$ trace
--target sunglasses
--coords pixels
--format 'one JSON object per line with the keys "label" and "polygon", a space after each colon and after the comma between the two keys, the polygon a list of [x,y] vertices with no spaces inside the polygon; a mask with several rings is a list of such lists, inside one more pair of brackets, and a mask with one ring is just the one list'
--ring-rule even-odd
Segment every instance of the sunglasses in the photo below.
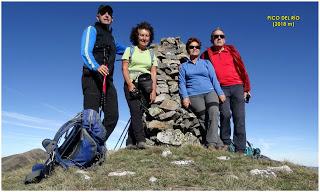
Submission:
{"label": "sunglasses", "polygon": [[200,49],[200,46],[189,46],[189,49],[195,49],[193,48]]}
{"label": "sunglasses", "polygon": [[226,38],[225,37],[225,35],[214,35],[214,37],[213,35],[214,39],[216,39],[220,37],[222,39]]}
{"label": "sunglasses", "polygon": [[107,12],[109,16],[110,15],[112,18],[112,13],[110,13],[107,9],[103,9],[99,11],[99,14],[102,16],[106,14]]}

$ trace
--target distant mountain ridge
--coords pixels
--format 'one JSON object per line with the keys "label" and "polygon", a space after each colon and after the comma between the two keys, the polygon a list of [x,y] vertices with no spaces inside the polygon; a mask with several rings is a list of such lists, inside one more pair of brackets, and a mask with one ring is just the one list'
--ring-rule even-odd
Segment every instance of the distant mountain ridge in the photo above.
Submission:
{"label": "distant mountain ridge", "polygon": [[2,171],[5,172],[18,169],[30,164],[30,163],[34,163],[38,162],[42,160],[46,160],[47,156],[47,154],[44,150],[37,148],[39,149],[35,149],[19,154],[12,155],[5,157],[2,158]]}

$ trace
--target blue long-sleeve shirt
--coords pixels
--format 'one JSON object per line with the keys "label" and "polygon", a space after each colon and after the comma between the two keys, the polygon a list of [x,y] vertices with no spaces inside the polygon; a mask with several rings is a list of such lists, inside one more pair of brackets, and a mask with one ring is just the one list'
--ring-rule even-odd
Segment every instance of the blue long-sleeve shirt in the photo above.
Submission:
{"label": "blue long-sleeve shirt", "polygon": [[224,94],[217,79],[215,71],[210,61],[201,59],[200,58],[196,61],[195,65],[189,60],[182,64],[181,65],[179,71],[179,92],[182,98],[186,98],[190,96],[202,94],[212,92],[214,89],[219,96]]}
{"label": "blue long-sleeve shirt", "polygon": [[[81,44],[81,55],[83,60],[85,64],[89,69],[94,70],[96,71],[100,65],[98,64],[93,55],[93,50],[96,39],[97,32],[94,26],[88,26],[90,27],[86,28],[84,32],[83,32]],[[126,47],[120,44],[115,40],[116,50],[116,54],[121,55],[123,54],[126,48]]]}

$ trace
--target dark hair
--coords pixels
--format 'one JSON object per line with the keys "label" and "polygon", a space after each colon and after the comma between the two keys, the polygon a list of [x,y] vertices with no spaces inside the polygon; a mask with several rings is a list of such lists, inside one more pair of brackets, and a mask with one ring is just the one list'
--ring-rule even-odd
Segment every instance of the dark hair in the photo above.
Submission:
{"label": "dark hair", "polygon": [[219,30],[220,32],[221,30],[224,34],[224,32],[221,27],[218,27],[214,29],[211,33],[211,39],[210,40],[213,44],[214,37],[213,33]]}
{"label": "dark hair", "polygon": [[133,28],[132,29],[130,37],[130,40],[134,46],[138,45],[138,34],[139,36],[138,30],[144,29],[149,31],[150,33],[150,41],[148,45],[149,46],[152,42],[154,39],[154,31],[152,25],[147,22],[142,22],[138,24],[137,25],[137,26]]}
{"label": "dark hair", "polygon": [[188,39],[186,45],[186,50],[188,54],[189,52],[189,45],[193,42],[197,42],[201,48],[201,42],[198,38],[192,37]]}
{"label": "dark hair", "polygon": [[112,18],[113,12],[113,10],[111,6],[107,5],[100,5],[98,9],[97,14],[104,15],[106,13],[108,13]]}

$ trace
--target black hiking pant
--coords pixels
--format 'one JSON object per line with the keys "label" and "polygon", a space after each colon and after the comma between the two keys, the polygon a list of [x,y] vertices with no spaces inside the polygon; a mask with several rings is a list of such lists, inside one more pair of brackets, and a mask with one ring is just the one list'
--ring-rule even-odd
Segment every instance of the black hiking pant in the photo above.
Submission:
{"label": "black hiking pant", "polygon": [[[146,140],[146,136],[143,124],[143,119],[142,121],[143,113],[143,106],[148,107],[150,100],[150,95],[146,93],[142,93],[140,94],[141,98],[135,98],[130,95],[128,88],[126,83],[124,83],[124,89],[125,95],[130,111],[131,118],[131,122],[128,131],[128,137],[126,143],[126,145],[133,144],[131,145],[135,145],[141,142],[145,142]],[[134,86],[138,87],[137,85]]]}
{"label": "black hiking pant", "polygon": [[91,71],[84,67],[83,69],[82,82],[82,86],[84,98],[84,104],[83,102],[84,109],[92,109],[98,112],[101,105],[104,113],[103,125],[105,126],[107,133],[107,140],[115,128],[118,120],[119,116],[118,108],[117,93],[112,80],[108,79],[107,84],[106,94],[103,103],[101,103],[102,91],[103,78],[97,73],[99,72]]}
{"label": "black hiking pant", "polygon": [[232,116],[234,127],[233,140],[236,150],[237,151],[241,150],[245,150],[246,146],[246,141],[245,118],[245,110],[244,91],[242,83],[241,85],[221,86],[222,89],[226,97],[226,101],[220,104],[220,135],[221,139],[225,145],[231,145],[231,130],[230,121]]}

